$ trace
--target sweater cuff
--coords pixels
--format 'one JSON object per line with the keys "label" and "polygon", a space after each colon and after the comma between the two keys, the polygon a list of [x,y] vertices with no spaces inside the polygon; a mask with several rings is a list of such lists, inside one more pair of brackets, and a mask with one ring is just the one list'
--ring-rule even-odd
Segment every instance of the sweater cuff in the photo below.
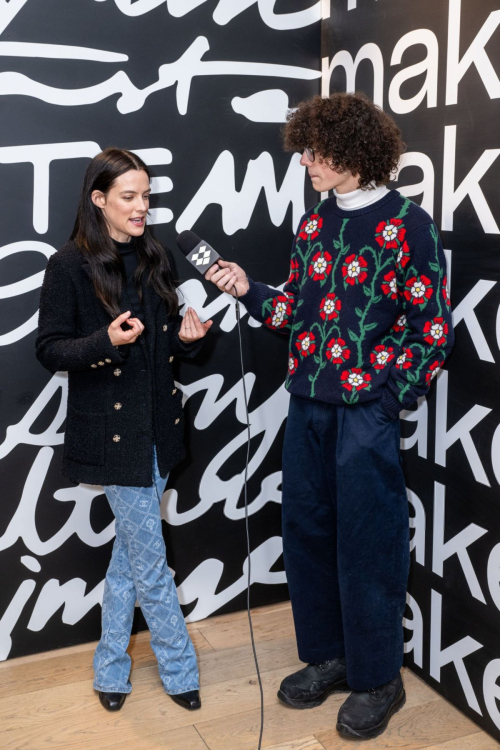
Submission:
{"label": "sweater cuff", "polygon": [[247,292],[243,295],[239,295],[239,300],[245,303],[254,301],[256,296],[257,289],[257,285],[250,276],[247,275],[247,280],[249,284],[249,288]]}
{"label": "sweater cuff", "polygon": [[381,402],[383,408],[390,418],[394,420],[398,418],[399,414],[403,407],[401,405],[390,389],[387,387],[382,391]]}
{"label": "sweater cuff", "polygon": [[263,321],[262,310],[262,306],[267,299],[269,299],[272,294],[272,289],[265,284],[253,281],[252,277],[247,276],[249,287],[248,291],[243,295],[239,296],[239,300],[244,304],[247,310],[252,317],[261,322]]}

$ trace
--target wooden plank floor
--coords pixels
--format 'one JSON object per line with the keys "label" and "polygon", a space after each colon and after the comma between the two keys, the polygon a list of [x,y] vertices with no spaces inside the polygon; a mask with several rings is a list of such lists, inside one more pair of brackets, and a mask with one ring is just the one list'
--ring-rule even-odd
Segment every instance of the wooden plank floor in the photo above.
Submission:
{"label": "wooden plank floor", "polygon": [[[182,750],[256,750],[260,718],[259,695],[245,611],[209,619],[188,626],[199,658],[203,708],[192,713],[177,706],[164,694],[150,647],[148,632],[133,636],[130,652],[133,660],[133,691],[120,712],[111,714],[103,710],[92,688],[92,657],[95,643],[17,659],[0,664],[0,747],[4,750]],[[268,750],[354,750],[358,748],[413,750],[496,750],[500,745],[409,671],[404,674],[407,693],[407,704],[392,720],[387,731],[378,739],[362,743],[342,740],[335,731],[337,711],[345,696],[332,696],[319,708],[303,711],[291,710],[277,702],[276,693],[282,678],[301,666],[297,654],[289,603],[254,610],[253,619],[265,695],[265,725],[263,745]]]}

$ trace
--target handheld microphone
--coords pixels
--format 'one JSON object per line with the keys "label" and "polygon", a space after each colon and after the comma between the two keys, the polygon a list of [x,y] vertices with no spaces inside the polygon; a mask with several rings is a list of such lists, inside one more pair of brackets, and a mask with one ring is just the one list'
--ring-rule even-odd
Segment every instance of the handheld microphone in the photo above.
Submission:
{"label": "handheld microphone", "polygon": [[[236,299],[235,307],[239,341],[239,348],[242,377],[242,383],[246,416],[247,438],[247,447],[244,480],[244,494],[245,522],[248,562],[247,597],[247,613],[253,653],[260,692],[260,709],[261,713],[260,732],[257,750],[261,750],[264,724],[264,694],[256,650],[250,604],[251,568],[251,553],[248,510],[248,474],[250,454],[250,445],[251,437],[245,374],[243,358],[243,350],[240,321],[239,299],[235,288],[234,288]],[[201,239],[193,232],[186,229],[177,236],[176,243],[189,262],[204,276],[208,269],[216,263],[219,259],[224,260],[207,242]]]}
{"label": "handheld microphone", "polygon": [[189,262],[194,266],[199,273],[205,275],[206,271],[220,259],[223,259],[208,242],[199,238],[195,233],[189,230],[185,230],[178,235],[176,239],[176,243]]}

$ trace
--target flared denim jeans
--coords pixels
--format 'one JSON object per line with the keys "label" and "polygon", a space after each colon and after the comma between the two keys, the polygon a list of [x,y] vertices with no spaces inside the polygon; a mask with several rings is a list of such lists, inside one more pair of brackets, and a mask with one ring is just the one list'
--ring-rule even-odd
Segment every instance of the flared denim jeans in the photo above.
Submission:
{"label": "flared denim jeans", "polygon": [[116,535],[109,567],[106,574],[102,610],[102,634],[94,656],[94,688],[101,692],[128,693],[133,689],[129,678],[131,661],[127,652],[133,620],[135,604],[137,599],[150,631],[152,648],[157,659],[160,677],[166,692],[172,695],[199,689],[199,676],[196,656],[179,603],[175,584],[167,564],[159,505],[168,479],[160,476],[154,452],[153,485],[149,487],[104,486],[104,490],[116,520]]}

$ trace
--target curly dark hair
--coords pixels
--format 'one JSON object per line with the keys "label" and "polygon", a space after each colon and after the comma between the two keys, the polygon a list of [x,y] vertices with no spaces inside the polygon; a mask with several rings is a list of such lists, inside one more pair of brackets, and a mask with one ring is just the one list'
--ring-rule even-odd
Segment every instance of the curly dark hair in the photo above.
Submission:
{"label": "curly dark hair", "polygon": [[398,167],[399,160],[406,147],[399,129],[393,119],[361,92],[351,93],[335,93],[328,97],[316,96],[299,104],[297,109],[289,113],[283,133],[285,151],[301,151],[308,146],[317,152],[316,157],[341,173],[347,171],[360,176],[359,184],[362,189],[370,189],[373,183],[378,186],[388,183]]}

